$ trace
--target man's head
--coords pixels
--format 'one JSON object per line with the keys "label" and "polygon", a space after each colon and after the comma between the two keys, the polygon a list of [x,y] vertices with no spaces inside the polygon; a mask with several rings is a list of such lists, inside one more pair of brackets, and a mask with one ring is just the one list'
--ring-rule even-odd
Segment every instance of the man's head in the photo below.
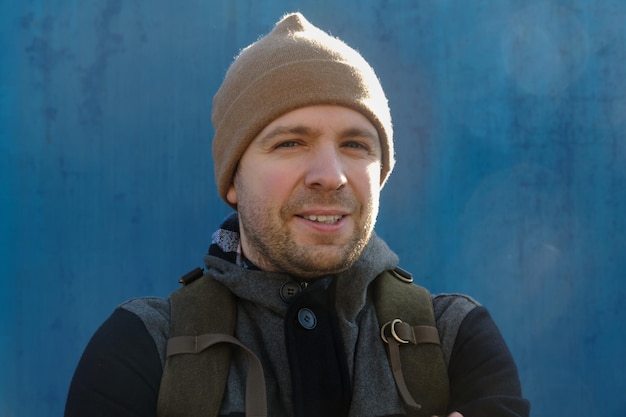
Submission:
{"label": "man's head", "polygon": [[213,100],[212,119],[215,131],[213,150],[215,174],[219,194],[226,201],[226,193],[232,182],[239,160],[255,136],[272,121],[291,110],[312,105],[339,105],[354,109],[368,118],[378,131],[382,149],[381,186],[385,182],[394,165],[393,131],[390,112],[385,94],[374,71],[359,53],[340,40],[331,36],[309,23],[301,14],[296,13],[284,16],[269,34],[242,50],[229,69],[221,86]]}
{"label": "man's head", "polygon": [[242,248],[245,256],[264,270],[288,272],[306,278],[337,273],[350,267],[358,258],[371,236],[378,211],[380,191],[394,164],[391,119],[386,97],[373,70],[359,54],[344,43],[314,27],[299,14],[291,14],[282,19],[271,33],[242,51],[230,68],[214,100],[213,121],[216,130],[213,146],[218,192],[227,203],[238,210]]}

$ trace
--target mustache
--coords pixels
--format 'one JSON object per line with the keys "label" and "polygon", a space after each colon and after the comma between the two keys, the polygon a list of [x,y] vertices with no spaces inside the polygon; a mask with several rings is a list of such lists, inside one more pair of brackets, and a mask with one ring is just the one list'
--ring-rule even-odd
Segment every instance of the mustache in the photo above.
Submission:
{"label": "mustache", "polygon": [[340,191],[332,191],[306,190],[291,197],[283,206],[282,210],[283,214],[290,214],[297,213],[312,206],[327,206],[344,210],[348,212],[353,212],[360,209],[361,205],[357,198],[348,193]]}

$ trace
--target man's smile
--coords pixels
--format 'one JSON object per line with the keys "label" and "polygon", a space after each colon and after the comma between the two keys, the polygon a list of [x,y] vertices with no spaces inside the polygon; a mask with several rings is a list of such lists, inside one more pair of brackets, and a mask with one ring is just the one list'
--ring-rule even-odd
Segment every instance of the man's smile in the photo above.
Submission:
{"label": "man's smile", "polygon": [[302,216],[298,216],[307,220],[328,224],[334,224],[340,221],[343,217],[343,215],[306,215]]}

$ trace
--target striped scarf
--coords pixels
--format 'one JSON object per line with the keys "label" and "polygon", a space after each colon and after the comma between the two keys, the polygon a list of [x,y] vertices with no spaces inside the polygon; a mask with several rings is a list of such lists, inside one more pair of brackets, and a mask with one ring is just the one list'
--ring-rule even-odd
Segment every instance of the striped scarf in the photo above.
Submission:
{"label": "striped scarf", "polygon": [[224,220],[220,226],[212,235],[212,242],[209,248],[209,255],[215,256],[247,269],[256,270],[260,269],[246,258],[243,254],[241,246],[240,237],[238,215],[237,213],[233,213]]}

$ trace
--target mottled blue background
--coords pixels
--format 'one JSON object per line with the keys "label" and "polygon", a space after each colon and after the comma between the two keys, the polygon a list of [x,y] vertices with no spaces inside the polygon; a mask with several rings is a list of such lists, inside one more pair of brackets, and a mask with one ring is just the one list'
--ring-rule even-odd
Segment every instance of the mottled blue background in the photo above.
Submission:
{"label": "mottled blue background", "polygon": [[138,295],[166,295],[177,286],[177,276],[200,264],[214,228],[229,211],[215,193],[211,161],[211,99],[237,50],[266,33],[283,12],[301,10],[314,23],[354,45],[375,67],[389,96],[395,123],[398,165],[383,193],[383,204],[377,229],[401,257],[403,266],[434,292],[465,292],[487,305],[498,322],[517,361],[525,392],[532,402],[533,416],[620,416],[626,409],[624,305],[626,262],[626,5],[624,1],[421,0],[271,1],[5,0],[0,2],[0,354],[0,416],[60,416],[69,382],[80,354],[92,333],[119,302]]}

